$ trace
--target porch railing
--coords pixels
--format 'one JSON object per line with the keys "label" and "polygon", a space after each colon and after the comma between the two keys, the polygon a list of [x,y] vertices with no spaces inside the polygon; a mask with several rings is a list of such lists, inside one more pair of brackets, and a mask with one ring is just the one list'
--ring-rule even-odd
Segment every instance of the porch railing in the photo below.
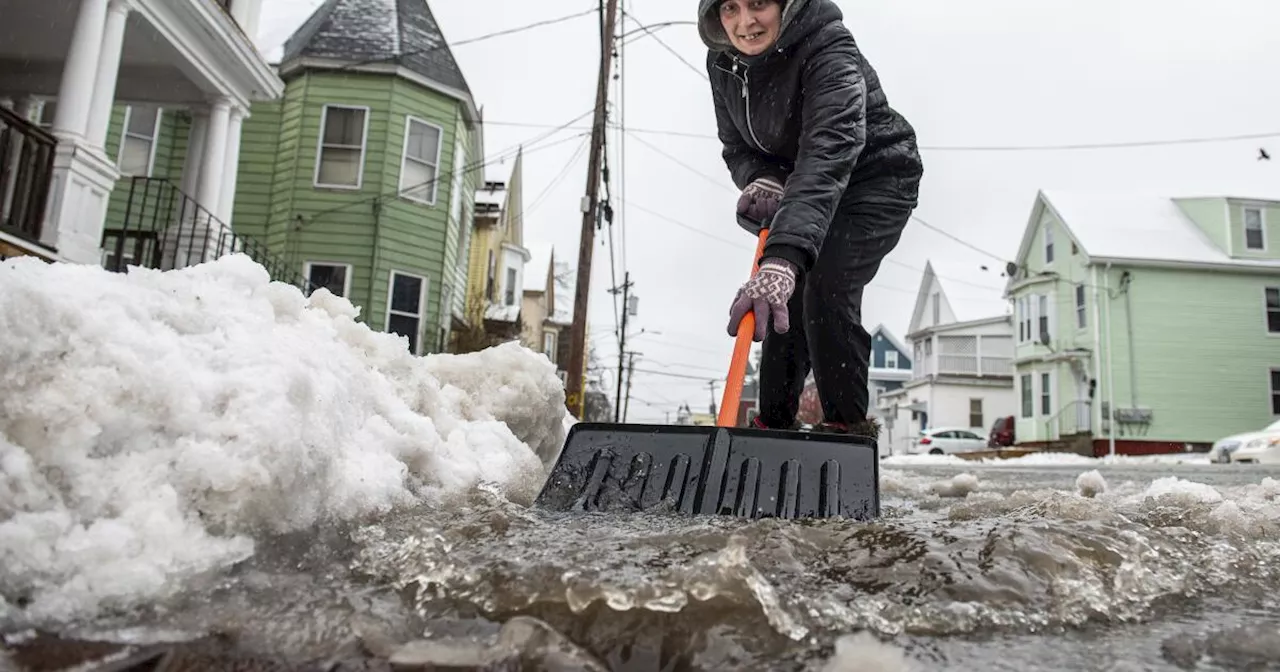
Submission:
{"label": "porch railing", "polygon": [[208,262],[231,253],[244,253],[267,270],[272,279],[295,285],[308,294],[314,288],[305,276],[295,271],[280,255],[272,254],[263,242],[236,232],[166,178],[134,177],[130,179],[122,227],[104,229],[103,241],[104,255],[103,266],[112,271],[122,271],[130,265],[162,270],[171,270]]}
{"label": "porch railing", "polygon": [[48,194],[50,189],[57,141],[55,137],[9,109],[0,106],[0,230],[32,242],[39,242]]}
{"label": "porch railing", "polygon": [[1046,439],[1051,440],[1073,435],[1087,433],[1092,431],[1092,402],[1088,400],[1077,400],[1063,406],[1045,422]]}

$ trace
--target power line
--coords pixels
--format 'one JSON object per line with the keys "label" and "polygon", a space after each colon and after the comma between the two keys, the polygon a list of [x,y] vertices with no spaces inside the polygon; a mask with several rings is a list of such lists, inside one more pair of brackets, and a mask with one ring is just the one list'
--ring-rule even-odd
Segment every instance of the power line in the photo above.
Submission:
{"label": "power line", "polygon": [[644,24],[632,13],[627,11],[623,11],[624,18],[629,18],[635,23],[666,50],[687,67],[702,78],[709,81],[708,75],[702,70],[692,64],[655,34],[657,33]]}
{"label": "power line", "polygon": [[322,216],[364,204],[369,204],[384,198],[395,197],[402,193],[436,184],[443,179],[450,179],[456,175],[504,161],[522,151],[527,154],[552,147],[567,141],[581,137],[581,133],[560,139],[550,144],[532,149],[525,148],[539,143],[580,120],[594,111],[590,110],[551,130],[533,139],[513,145],[492,157],[480,159],[474,162],[458,167],[448,173],[438,174],[433,178],[411,186],[388,191],[308,214],[312,221]]}
{"label": "power line", "polygon": [[585,11],[504,30],[486,34],[450,43],[443,40],[439,43],[425,48],[359,61],[341,66],[337,70],[341,71],[348,70],[367,65],[383,63],[406,57],[425,54],[448,47],[455,47],[487,40],[559,23],[591,14],[597,11],[594,7]]}
{"label": "power line", "polygon": [[[1276,131],[1229,135],[1128,141],[1084,143],[1010,145],[918,145],[922,151],[950,152],[1004,152],[1027,151],[1077,151],[1119,149],[1242,141],[1275,138],[1280,137],[1280,130]],[[625,131],[635,134],[657,135],[718,141],[719,137],[711,134],[663,129],[628,127]],[[485,121],[491,125],[520,126],[535,128],[549,128],[550,125],[525,122]]]}

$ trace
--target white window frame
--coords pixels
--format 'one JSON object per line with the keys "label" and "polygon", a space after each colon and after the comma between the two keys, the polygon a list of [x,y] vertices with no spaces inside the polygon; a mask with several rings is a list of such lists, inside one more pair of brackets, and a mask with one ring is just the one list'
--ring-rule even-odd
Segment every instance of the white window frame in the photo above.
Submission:
{"label": "white window frame", "polygon": [[[441,176],[440,165],[442,150],[446,137],[443,127],[422,118],[406,114],[403,132],[400,171],[398,182],[398,192],[400,197],[406,200],[423,205],[432,206],[436,204]],[[413,123],[419,123],[438,132],[437,150],[433,163],[416,158],[410,158],[407,154],[408,141],[410,137],[410,128]],[[417,184],[405,185],[405,168],[409,160],[434,167],[434,177],[430,185],[430,198],[425,200],[411,195],[406,191],[423,185]]]}
{"label": "white window frame", "polygon": [[[969,419],[971,428],[984,428],[985,424],[985,399],[982,397],[976,397],[974,398],[969,398],[968,421]],[[978,408],[977,415],[979,419],[979,423],[975,425],[972,421],[975,414],[973,410],[974,401],[978,403]]]}
{"label": "white window frame", "polygon": [[[372,108],[368,106],[327,103],[323,105],[318,133],[313,173],[313,187],[319,189],[326,189],[356,191],[361,190],[363,185],[363,172],[367,157],[368,149],[368,135]],[[328,114],[330,109],[358,110],[363,112],[363,124],[361,136],[360,152],[355,185],[334,184],[322,183],[320,177],[323,153],[326,147],[324,140]],[[339,146],[343,149],[351,149],[351,146]]]}
{"label": "white window frame", "polygon": [[1280,337],[1280,331],[1271,331],[1270,326],[1270,315],[1273,310],[1268,302],[1268,293],[1273,291],[1280,295],[1280,285],[1274,286],[1264,286],[1263,297],[1263,327],[1264,331],[1268,336],[1275,337]]}
{"label": "white window frame", "polygon": [[1273,383],[1273,376],[1280,371],[1280,367],[1272,367],[1268,370],[1267,377],[1267,386],[1270,392],[1268,400],[1269,409],[1273,417],[1280,417],[1280,412],[1277,412],[1276,399],[1280,394],[1280,388],[1275,387]]}
{"label": "white window frame", "polygon": [[931,298],[932,305],[931,309],[932,321],[933,326],[938,326],[941,320],[940,303],[940,292],[933,292]]}
{"label": "white window frame", "polygon": [[[514,266],[508,265],[504,267],[504,274],[502,282],[502,305],[507,306],[516,306],[519,302],[522,294],[515,285],[519,282],[520,278],[519,269]],[[508,294],[511,298],[511,302],[507,301]]]}
{"label": "white window frame", "polygon": [[556,331],[552,329],[548,329],[543,331],[543,351],[548,357],[553,364],[557,363],[556,359],[558,344],[558,335]]}
{"label": "white window frame", "polygon": [[[1019,418],[1035,418],[1034,372],[1020,374],[1018,379],[1019,395]],[[1027,413],[1028,400],[1030,403],[1030,414]]]}
{"label": "white window frame", "polygon": [[1055,259],[1054,236],[1052,222],[1046,222],[1043,231],[1044,252],[1046,265],[1053,263]]}
{"label": "white window frame", "polygon": [[1087,293],[1085,287],[1085,283],[1082,282],[1075,285],[1074,292],[1074,298],[1076,317],[1077,330],[1084,330],[1088,327],[1087,312]]}
{"label": "white window frame", "polygon": [[1055,326],[1053,318],[1054,312],[1053,308],[1056,304],[1055,297],[1052,293],[1043,293],[1037,295],[1033,336],[1033,342],[1039,344],[1041,335],[1040,322],[1044,320],[1044,333],[1048,335],[1052,343],[1054,339],[1054,330]]}
{"label": "white window frame", "polygon": [[[117,148],[116,167],[123,174],[132,177],[152,177],[154,172],[156,156],[158,147],[158,139],[164,112],[163,108],[157,107],[155,121],[150,138],[130,133],[129,128],[133,110],[133,106],[126,106],[121,131],[120,142]],[[148,156],[147,167],[144,175],[134,175],[123,171],[121,167],[124,145],[128,138],[143,141],[150,141]]]}
{"label": "white window frame", "polygon": [[351,289],[352,283],[353,265],[349,263],[323,260],[318,259],[305,261],[303,269],[303,277],[309,282],[311,282],[310,274],[313,267],[318,266],[339,267],[345,269],[343,291],[342,297],[351,300]]}
{"label": "white window frame", "polygon": [[[1039,395],[1036,396],[1036,405],[1039,415],[1046,418],[1051,417],[1054,413],[1055,394],[1054,393],[1056,381],[1053,371],[1041,371],[1037,376],[1037,382],[1040,386]],[[1048,405],[1048,411],[1044,410],[1046,402]]]}
{"label": "white window frame", "polygon": [[884,364],[885,368],[894,369],[898,368],[898,352],[892,348],[885,351],[885,359]]}
{"label": "white window frame", "polygon": [[[1242,222],[1243,240],[1246,250],[1253,252],[1266,252],[1268,247],[1267,243],[1266,228],[1266,212],[1264,208],[1255,206],[1246,206],[1242,208]],[[1248,212],[1255,211],[1258,213],[1259,233],[1261,237],[1261,247],[1250,247],[1248,237],[1249,232],[1248,223]]]}
{"label": "white window frame", "polygon": [[[430,279],[426,276],[394,269],[390,269],[388,273],[388,279],[383,329],[384,333],[391,333],[389,328],[391,318],[393,314],[405,317],[415,317],[418,321],[418,327],[415,332],[413,352],[418,356],[422,356],[422,335],[427,323],[427,299]],[[412,314],[401,311],[392,311],[392,299],[394,292],[394,282],[397,276],[417,279],[421,280],[419,302],[419,314]]]}

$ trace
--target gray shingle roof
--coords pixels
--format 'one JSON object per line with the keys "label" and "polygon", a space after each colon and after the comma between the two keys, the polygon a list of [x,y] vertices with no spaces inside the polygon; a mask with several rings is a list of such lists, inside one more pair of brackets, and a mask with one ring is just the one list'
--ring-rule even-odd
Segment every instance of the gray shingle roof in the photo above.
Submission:
{"label": "gray shingle roof", "polygon": [[426,0],[325,0],[284,45],[282,63],[301,57],[312,57],[354,62],[394,63],[445,86],[458,90],[470,96],[471,92],[462,73],[447,44]]}

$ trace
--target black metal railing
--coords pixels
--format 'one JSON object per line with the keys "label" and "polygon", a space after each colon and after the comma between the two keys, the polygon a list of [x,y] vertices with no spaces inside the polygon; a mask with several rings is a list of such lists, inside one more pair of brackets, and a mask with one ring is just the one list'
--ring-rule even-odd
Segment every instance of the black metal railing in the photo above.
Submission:
{"label": "black metal railing", "polygon": [[123,271],[128,266],[139,266],[161,270],[171,270],[203,263],[232,253],[244,253],[267,270],[272,279],[295,285],[308,294],[314,289],[309,281],[281,257],[270,252],[266,244],[249,236],[238,234],[166,178],[132,177],[129,182],[122,227],[106,228],[103,235],[104,267],[112,271]]}
{"label": "black metal railing", "polygon": [[52,176],[57,141],[55,137],[7,108],[0,107],[0,230],[33,242],[39,242]]}

